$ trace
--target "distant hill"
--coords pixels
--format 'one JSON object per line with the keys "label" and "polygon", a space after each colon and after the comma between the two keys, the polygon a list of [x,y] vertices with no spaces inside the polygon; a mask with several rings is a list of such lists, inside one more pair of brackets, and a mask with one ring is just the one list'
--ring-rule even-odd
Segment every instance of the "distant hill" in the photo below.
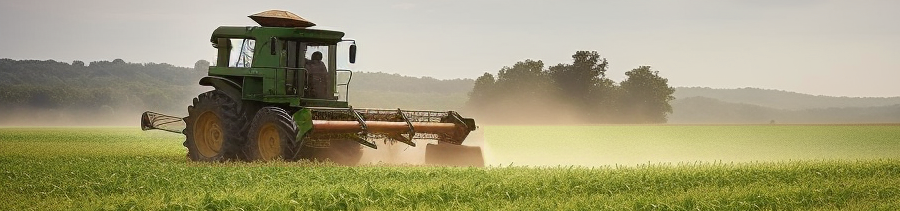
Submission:
{"label": "distant hill", "polygon": [[[176,115],[185,115],[187,106],[196,95],[210,89],[198,85],[197,80],[206,75],[206,71],[157,63],[128,63],[121,60],[91,62],[87,64],[50,61],[0,59],[0,125],[121,125],[136,126],[138,115],[146,109]],[[721,89],[690,87],[678,87],[675,93],[676,99],[672,102],[674,113],[670,115],[669,123],[700,123],[705,124],[734,123],[804,123],[900,123],[900,97],[874,98],[818,96],[784,91],[753,88]],[[355,72],[350,87],[350,104],[358,108],[397,108],[421,110],[462,110],[474,83],[472,79],[443,80],[427,77],[413,77],[385,73]]]}
{"label": "distant hill", "polygon": [[675,93],[676,99],[671,103],[674,111],[669,117],[669,123],[691,123],[714,124],[723,123],[746,124],[786,123],[900,123],[900,97],[840,97],[812,95],[786,91],[751,88],[727,89],[720,89],[693,87],[678,87]]}
{"label": "distant hill", "polygon": [[699,87],[677,87],[675,94],[676,99],[685,99],[693,97],[705,97],[731,103],[738,103],[754,105],[778,109],[797,110],[823,108],[867,107],[874,107],[895,105],[900,104],[900,97],[837,97],[805,94],[785,91],[754,88],[724,89],[718,89]]}
{"label": "distant hill", "polygon": [[796,110],[779,109],[750,104],[726,102],[708,97],[696,96],[676,100],[672,102],[674,112],[669,117],[669,123],[682,124],[760,124],[779,123],[802,124],[835,123],[900,123],[900,104],[868,107],[844,107],[816,108]]}

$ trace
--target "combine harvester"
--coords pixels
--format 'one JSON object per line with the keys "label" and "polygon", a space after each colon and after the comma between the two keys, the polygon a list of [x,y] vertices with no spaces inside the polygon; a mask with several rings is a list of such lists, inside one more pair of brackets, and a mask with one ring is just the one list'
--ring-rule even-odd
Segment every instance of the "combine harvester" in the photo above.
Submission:
{"label": "combine harvester", "polygon": [[316,25],[290,12],[272,10],[248,16],[262,26],[243,27],[221,26],[214,31],[210,40],[218,52],[216,65],[209,67],[208,75],[200,80],[198,84],[215,88],[196,97],[188,108],[188,116],[183,118],[147,111],[142,114],[141,123],[143,130],[158,129],[186,135],[184,145],[188,151],[187,156],[194,161],[218,161],[231,160],[266,161],[278,159],[289,160],[327,160],[346,165],[357,165],[362,155],[362,147],[377,148],[376,140],[389,144],[401,143],[417,147],[416,141],[427,141],[425,161],[429,165],[484,166],[481,148],[461,145],[470,133],[477,128],[473,119],[460,116],[457,112],[424,111],[352,108],[347,101],[352,71],[337,69],[338,46],[349,44],[349,63],[355,63],[356,45],[354,40],[344,39],[344,32],[309,28]]}

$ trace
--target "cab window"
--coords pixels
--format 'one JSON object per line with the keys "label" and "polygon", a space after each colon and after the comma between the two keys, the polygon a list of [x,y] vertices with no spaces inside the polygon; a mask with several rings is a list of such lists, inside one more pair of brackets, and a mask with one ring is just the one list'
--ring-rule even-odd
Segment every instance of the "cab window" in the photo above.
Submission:
{"label": "cab window", "polygon": [[229,60],[230,62],[229,67],[251,67],[252,64],[255,45],[255,40],[251,39],[231,39],[231,43],[234,45],[231,50]]}

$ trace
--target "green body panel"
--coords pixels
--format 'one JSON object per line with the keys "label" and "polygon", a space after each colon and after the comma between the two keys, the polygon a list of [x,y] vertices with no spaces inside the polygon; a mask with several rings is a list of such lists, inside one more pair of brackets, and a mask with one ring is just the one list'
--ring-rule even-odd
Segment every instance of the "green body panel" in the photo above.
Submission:
{"label": "green body panel", "polygon": [[[242,100],[248,100],[261,102],[265,104],[281,104],[293,107],[305,107],[309,106],[324,107],[349,107],[347,102],[334,99],[313,99],[304,97],[304,91],[297,91],[294,95],[288,90],[289,70],[304,76],[307,71],[303,68],[285,66],[286,60],[284,46],[287,41],[315,43],[328,46],[328,73],[329,77],[328,92],[333,93],[336,88],[336,84],[333,79],[336,78],[336,45],[343,40],[344,32],[304,28],[276,27],[255,27],[221,26],[214,31],[210,40],[219,51],[217,65],[209,67],[209,76],[226,78],[240,85],[241,93],[234,93],[235,96],[241,96]],[[251,39],[255,40],[252,59],[250,67],[229,67],[229,59],[232,47],[240,47],[240,43],[234,45],[228,39]],[[290,77],[293,82],[293,87],[306,87],[305,77]]]}
{"label": "green body panel", "polygon": [[304,108],[291,115],[294,120],[298,130],[298,133],[295,140],[302,140],[306,133],[313,129],[312,118],[312,112],[308,109]]}

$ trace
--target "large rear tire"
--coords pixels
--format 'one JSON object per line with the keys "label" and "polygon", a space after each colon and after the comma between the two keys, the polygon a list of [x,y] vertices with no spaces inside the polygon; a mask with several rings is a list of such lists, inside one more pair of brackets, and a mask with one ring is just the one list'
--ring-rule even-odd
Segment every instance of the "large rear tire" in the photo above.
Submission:
{"label": "large rear tire", "polygon": [[241,113],[240,102],[231,98],[223,92],[218,90],[214,90],[201,94],[193,100],[193,105],[188,107],[188,116],[183,119],[186,124],[186,128],[182,131],[186,138],[184,145],[188,150],[188,159],[195,161],[220,161],[238,159],[240,151],[240,146],[243,141],[243,134],[242,129],[247,119]]}
{"label": "large rear tire", "polygon": [[294,142],[298,133],[296,125],[291,116],[283,109],[276,107],[264,107],[258,111],[251,123],[248,135],[248,141],[245,147],[247,159],[251,161],[259,160],[262,161],[269,161],[279,159],[291,160],[294,153]]}

